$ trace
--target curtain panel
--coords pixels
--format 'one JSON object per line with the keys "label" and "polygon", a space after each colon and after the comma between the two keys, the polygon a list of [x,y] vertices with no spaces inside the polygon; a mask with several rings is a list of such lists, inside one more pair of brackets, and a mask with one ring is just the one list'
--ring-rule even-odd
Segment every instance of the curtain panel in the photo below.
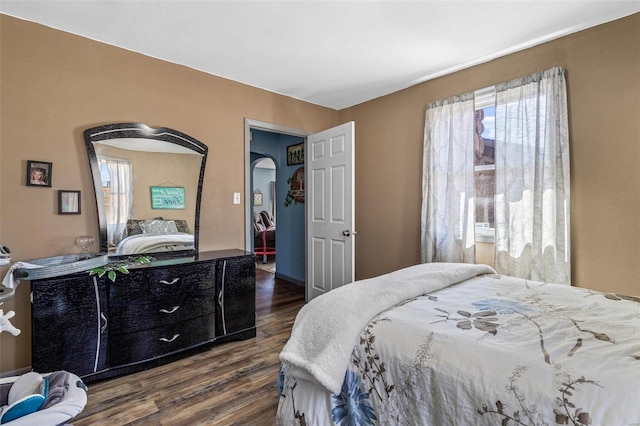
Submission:
{"label": "curtain panel", "polygon": [[131,218],[133,209],[132,168],[130,162],[126,160],[114,159],[108,159],[103,161],[107,168],[109,177],[109,187],[110,189],[106,207],[107,233],[109,246],[116,246],[126,235],[126,228],[127,220]]}
{"label": "curtain panel", "polygon": [[499,273],[527,279],[564,284],[570,284],[570,187],[568,122],[566,86],[563,67],[555,67],[526,77],[510,81],[496,86],[496,131],[495,268]]}
{"label": "curtain panel", "polygon": [[468,93],[463,95],[431,103],[427,106],[425,122],[423,161],[421,255],[422,262],[452,262],[475,263],[474,210],[474,93]]}
{"label": "curtain panel", "polygon": [[[532,75],[496,85],[495,190],[495,268],[499,273],[526,279],[570,285],[570,185],[568,120],[566,86],[563,67],[555,67]],[[431,103],[426,107],[423,161],[421,256],[421,262],[475,262],[474,125],[474,92]]]}

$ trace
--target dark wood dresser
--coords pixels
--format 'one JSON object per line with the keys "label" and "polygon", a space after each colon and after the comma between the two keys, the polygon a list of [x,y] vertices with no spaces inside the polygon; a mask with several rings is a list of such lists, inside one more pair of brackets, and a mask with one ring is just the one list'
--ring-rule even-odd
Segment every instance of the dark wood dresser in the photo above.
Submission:
{"label": "dark wood dresser", "polygon": [[166,363],[204,349],[211,344],[256,337],[255,306],[255,255],[241,250],[224,250],[198,253],[194,256],[171,258],[132,268],[129,274],[118,273],[115,282],[85,273],[32,281],[32,369],[42,373],[65,369],[76,374],[88,382],[141,370]]}

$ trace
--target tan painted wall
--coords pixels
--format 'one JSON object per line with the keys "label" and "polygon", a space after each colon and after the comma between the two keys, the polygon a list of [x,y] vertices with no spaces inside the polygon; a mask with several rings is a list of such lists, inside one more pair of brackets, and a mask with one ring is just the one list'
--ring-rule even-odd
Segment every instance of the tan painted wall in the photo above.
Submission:
{"label": "tan painted wall", "polygon": [[[244,247],[244,205],[232,205],[232,192],[244,192],[244,117],[312,131],[318,131],[338,124],[336,111],[272,93],[24,21],[0,15],[0,178],[2,185],[0,208],[2,243],[11,248],[13,261],[26,260],[77,252],[73,239],[80,235],[97,233],[97,216],[93,199],[93,188],[82,136],[83,129],[110,122],[141,122],[154,127],[163,126],[173,128],[195,137],[209,147],[201,210],[200,246],[202,250]],[[0,333],[0,373],[30,366],[30,323],[29,284],[19,285],[16,297],[3,305],[1,309],[17,311],[13,322],[23,333],[17,337]],[[53,162],[52,188],[28,187],[24,184],[27,159]],[[61,216],[57,214],[57,189],[82,190],[82,215]],[[3,276],[7,268],[0,268]]]}
{"label": "tan painted wall", "polygon": [[[356,121],[356,222],[358,230],[356,268],[358,279],[366,278],[420,262],[420,234],[422,145],[425,107],[428,102],[485,87],[558,65],[566,67],[569,107],[572,180],[572,268],[574,285],[606,291],[640,295],[640,140],[640,13],[629,17],[587,30],[459,72],[442,77],[342,111],[339,116],[341,122],[352,120]],[[487,259],[487,247],[482,245],[479,259]]]}
{"label": "tan painted wall", "polygon": [[[75,236],[96,231],[97,223],[91,202],[92,186],[81,134],[85,128],[109,122],[130,121],[175,128],[201,140],[210,147],[202,204],[201,249],[244,247],[244,209],[231,203],[232,192],[244,192],[244,154],[243,121],[245,117],[313,131],[351,120],[356,122],[356,217],[358,233],[356,262],[358,280],[419,262],[422,144],[425,106],[428,102],[501,82],[556,65],[566,66],[569,92],[572,168],[572,236],[574,283],[578,286],[638,295],[640,266],[640,41],[640,14],[635,15],[459,72],[341,111],[326,109],[5,16],[0,17],[0,237],[12,250],[15,261],[71,253]],[[14,323],[24,331],[18,338],[0,334],[0,373],[30,365],[30,349],[28,285],[19,287],[17,297],[2,307],[18,311]],[[53,161],[53,189],[25,187],[25,167],[28,160]],[[56,216],[55,189],[82,189],[84,213],[80,216]]]}
{"label": "tan painted wall", "polygon": [[[132,219],[151,219],[157,217],[161,217],[166,220],[186,220],[190,230],[194,229],[195,206],[197,195],[197,187],[202,156],[196,154],[156,153],[120,149],[103,145],[100,149],[100,155],[107,157],[129,159],[133,173],[133,191],[134,197]],[[185,209],[153,209],[151,203],[150,188],[153,186],[175,186],[185,188]]]}

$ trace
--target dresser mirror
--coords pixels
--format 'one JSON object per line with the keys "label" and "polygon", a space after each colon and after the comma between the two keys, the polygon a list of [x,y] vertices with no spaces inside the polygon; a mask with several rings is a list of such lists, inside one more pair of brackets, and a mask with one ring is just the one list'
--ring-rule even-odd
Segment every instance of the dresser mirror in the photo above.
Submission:
{"label": "dresser mirror", "polygon": [[84,136],[94,183],[99,222],[99,242],[100,252],[113,256],[124,256],[146,254],[157,256],[173,254],[180,255],[197,253],[199,236],[199,216],[202,186],[207,154],[207,146],[186,134],[167,128],[152,128],[140,123],[117,123],[86,129]]}

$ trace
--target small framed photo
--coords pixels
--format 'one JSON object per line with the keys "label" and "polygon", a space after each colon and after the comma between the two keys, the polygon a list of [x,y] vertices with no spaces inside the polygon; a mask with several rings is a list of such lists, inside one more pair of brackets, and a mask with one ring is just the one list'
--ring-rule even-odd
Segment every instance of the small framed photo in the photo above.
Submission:
{"label": "small framed photo", "polygon": [[256,206],[262,206],[263,204],[263,195],[260,191],[256,191],[253,195],[253,205]]}
{"label": "small framed photo", "polygon": [[299,144],[293,145],[287,147],[287,165],[289,166],[296,165],[304,163],[304,142]]}
{"label": "small framed photo", "polygon": [[31,160],[27,160],[26,177],[26,186],[52,187],[52,163],[50,162],[37,161]]}
{"label": "small framed photo", "polygon": [[58,214],[81,214],[81,191],[65,190],[58,190]]}

